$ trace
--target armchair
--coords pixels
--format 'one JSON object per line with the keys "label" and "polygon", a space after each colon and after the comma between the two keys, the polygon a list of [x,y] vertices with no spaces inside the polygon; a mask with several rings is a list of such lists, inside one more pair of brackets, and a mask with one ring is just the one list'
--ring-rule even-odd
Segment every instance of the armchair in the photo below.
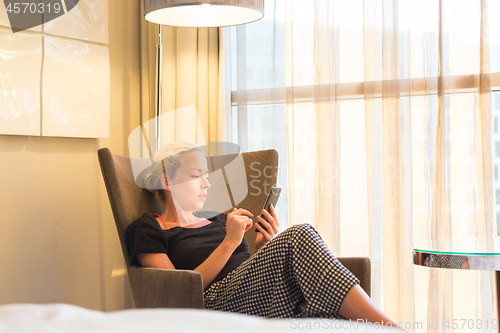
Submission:
{"label": "armchair", "polygon": [[[136,308],[153,308],[157,307],[172,308],[204,308],[202,276],[198,272],[187,270],[173,270],[139,267],[131,265],[125,239],[125,232],[129,224],[146,212],[161,213],[163,204],[157,200],[152,193],[136,185],[131,165],[131,158],[112,154],[108,148],[98,149],[98,157],[114,218],[127,269]],[[242,155],[248,179],[248,183],[263,184],[265,180],[272,183],[276,183],[276,175],[265,178],[270,172],[264,173],[264,168],[275,170],[278,165],[278,154],[276,150],[267,150],[243,153]],[[369,258],[337,258],[360,279],[362,288],[370,295],[370,285],[371,281],[370,262]],[[267,195],[263,189],[247,196],[238,206],[243,207],[257,216],[262,208]],[[253,227],[246,232],[245,236],[250,245],[251,254],[255,251],[255,232]],[[218,164],[223,163],[225,159],[231,159],[231,155],[212,156],[210,163]]]}

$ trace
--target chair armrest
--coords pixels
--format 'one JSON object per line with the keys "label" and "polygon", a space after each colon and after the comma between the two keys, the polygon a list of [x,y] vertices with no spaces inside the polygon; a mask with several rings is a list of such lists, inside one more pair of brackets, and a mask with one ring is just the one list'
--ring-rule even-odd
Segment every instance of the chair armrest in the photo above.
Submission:
{"label": "chair armrest", "polygon": [[202,275],[198,272],[190,270],[174,270],[132,266],[128,273],[136,307],[141,308],[204,308],[203,286]]}
{"label": "chair armrest", "polygon": [[367,294],[371,297],[371,260],[367,257],[338,257],[337,259],[350,271],[360,280],[360,285]]}

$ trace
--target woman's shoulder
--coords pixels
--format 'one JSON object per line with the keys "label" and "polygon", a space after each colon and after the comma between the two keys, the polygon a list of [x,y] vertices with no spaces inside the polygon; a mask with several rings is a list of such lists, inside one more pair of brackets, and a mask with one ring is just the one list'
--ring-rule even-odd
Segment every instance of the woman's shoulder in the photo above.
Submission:
{"label": "woman's shoulder", "polygon": [[135,220],[127,227],[127,231],[138,228],[158,229],[160,227],[159,226],[156,220],[151,214],[145,213],[143,216]]}

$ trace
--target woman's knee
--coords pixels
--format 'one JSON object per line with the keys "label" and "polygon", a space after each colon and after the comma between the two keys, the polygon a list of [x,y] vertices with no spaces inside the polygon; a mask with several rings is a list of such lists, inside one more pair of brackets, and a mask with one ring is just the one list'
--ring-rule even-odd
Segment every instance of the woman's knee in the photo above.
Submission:
{"label": "woman's knee", "polygon": [[319,234],[311,224],[307,223],[304,223],[300,224],[296,224],[289,227],[286,231],[287,231],[293,234],[300,234],[298,235],[304,234],[316,236],[321,237]]}

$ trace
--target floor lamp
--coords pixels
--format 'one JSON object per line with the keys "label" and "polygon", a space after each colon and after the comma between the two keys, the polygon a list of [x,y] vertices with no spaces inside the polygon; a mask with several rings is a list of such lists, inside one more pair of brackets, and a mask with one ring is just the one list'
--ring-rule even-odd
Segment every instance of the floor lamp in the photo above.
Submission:
{"label": "floor lamp", "polygon": [[156,139],[157,151],[160,147],[161,137],[160,129],[161,103],[161,94],[162,80],[161,76],[162,68],[162,50],[161,35],[162,25],[185,27],[219,27],[243,24],[255,21],[261,19],[264,14],[264,0],[213,0],[209,1],[205,0],[143,0],[145,19],[151,22],[159,25],[158,34],[158,42],[156,56],[156,81],[155,96],[156,130]]}

